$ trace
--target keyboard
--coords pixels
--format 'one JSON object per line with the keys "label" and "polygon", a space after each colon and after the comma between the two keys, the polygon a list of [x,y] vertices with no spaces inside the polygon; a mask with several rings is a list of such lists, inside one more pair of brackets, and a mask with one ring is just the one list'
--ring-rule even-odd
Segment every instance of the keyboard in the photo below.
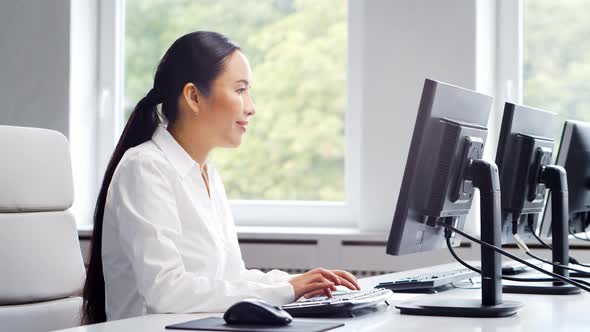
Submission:
{"label": "keyboard", "polygon": [[434,293],[451,288],[453,283],[477,277],[479,277],[479,273],[473,271],[466,268],[461,268],[453,270],[443,271],[432,273],[425,273],[399,279],[378,284],[375,288],[384,288],[392,290],[394,292],[421,293]]}
{"label": "keyboard", "polygon": [[301,300],[282,306],[282,308],[294,317],[327,317],[339,314],[349,314],[354,311],[363,308],[376,305],[387,300],[393,294],[391,290],[385,289],[375,288],[355,291],[345,290],[337,290],[332,293],[332,299],[325,296],[317,296],[307,299],[302,298]]}
{"label": "keyboard", "polygon": [[[481,276],[478,273],[466,268],[459,268],[453,270],[443,271],[435,273],[426,273],[381,283],[374,287],[379,288],[385,288],[390,289],[394,292],[403,293],[435,293],[452,288],[454,283]],[[525,265],[515,261],[511,261],[504,264],[502,268],[502,274],[512,276],[531,271],[532,269]],[[537,266],[542,266],[542,263],[533,259],[527,259],[526,261]]]}

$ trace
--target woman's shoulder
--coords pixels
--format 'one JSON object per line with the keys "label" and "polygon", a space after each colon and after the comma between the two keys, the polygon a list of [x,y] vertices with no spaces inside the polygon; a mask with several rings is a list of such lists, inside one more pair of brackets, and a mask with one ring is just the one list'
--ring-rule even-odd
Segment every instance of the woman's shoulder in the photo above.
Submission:
{"label": "woman's shoulder", "polygon": [[168,185],[172,185],[173,181],[170,181],[171,174],[174,174],[172,166],[164,156],[161,150],[151,140],[129,149],[124,154],[117,166],[109,185],[106,206],[110,209],[121,204],[113,204],[113,199],[118,200],[122,200],[121,195],[128,197],[130,192],[135,194],[131,196],[136,196],[146,190],[153,190],[155,186]]}
{"label": "woman's shoulder", "polygon": [[157,170],[166,173],[171,170],[172,165],[167,160],[163,153],[153,141],[150,140],[139,145],[129,149],[125,152],[117,167],[116,173],[125,172],[129,172],[136,173],[143,170]]}

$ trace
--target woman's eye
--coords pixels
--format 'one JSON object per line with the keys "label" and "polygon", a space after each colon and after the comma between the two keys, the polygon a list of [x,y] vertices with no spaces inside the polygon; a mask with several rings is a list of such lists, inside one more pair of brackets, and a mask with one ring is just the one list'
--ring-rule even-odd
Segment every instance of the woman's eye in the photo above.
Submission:
{"label": "woman's eye", "polygon": [[241,88],[236,91],[240,94],[243,94],[244,93],[246,89],[245,88]]}

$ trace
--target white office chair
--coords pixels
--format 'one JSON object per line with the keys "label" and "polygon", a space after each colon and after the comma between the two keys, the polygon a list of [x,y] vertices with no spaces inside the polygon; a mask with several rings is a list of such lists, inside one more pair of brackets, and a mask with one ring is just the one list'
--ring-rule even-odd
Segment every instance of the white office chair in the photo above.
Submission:
{"label": "white office chair", "polygon": [[83,299],[79,296],[85,277],[85,272],[74,217],[68,210],[73,202],[73,182],[69,144],[66,138],[59,132],[45,129],[4,126],[0,126],[0,331],[45,331],[79,326],[79,314]]}

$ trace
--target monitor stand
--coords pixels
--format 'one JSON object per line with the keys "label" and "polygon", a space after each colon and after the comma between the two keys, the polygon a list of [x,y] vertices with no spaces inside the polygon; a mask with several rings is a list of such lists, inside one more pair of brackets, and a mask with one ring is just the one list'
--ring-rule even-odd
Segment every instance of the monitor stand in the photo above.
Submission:
{"label": "monitor stand", "polygon": [[[569,264],[568,221],[568,193],[566,172],[563,167],[555,165],[546,165],[541,171],[540,179],[547,187],[551,191],[552,235],[552,262],[567,266]],[[574,286],[567,285],[560,281],[556,281],[551,285],[503,285],[503,292],[508,293],[533,294],[556,295],[571,295],[581,293],[580,289]],[[565,277],[569,277],[569,270],[554,265],[553,272]]]}
{"label": "monitor stand", "polygon": [[[396,306],[402,314],[440,316],[479,317],[503,317],[513,315],[523,307],[523,303],[516,301],[502,301],[501,272],[501,256],[492,249],[481,246],[481,270],[482,274],[481,295],[481,300],[473,299],[428,299],[402,303]],[[466,168],[467,178],[473,181],[473,185],[480,190],[481,212],[481,240],[497,247],[501,247],[500,188],[498,171],[496,165],[483,160],[465,160],[468,164]]]}

